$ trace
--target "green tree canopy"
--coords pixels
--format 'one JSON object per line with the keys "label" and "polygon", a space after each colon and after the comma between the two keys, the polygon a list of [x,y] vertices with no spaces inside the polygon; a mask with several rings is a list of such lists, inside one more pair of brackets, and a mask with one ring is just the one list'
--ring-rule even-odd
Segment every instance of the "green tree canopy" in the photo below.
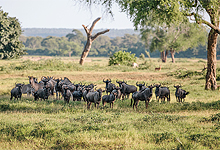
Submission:
{"label": "green tree canopy", "polygon": [[0,6],[0,58],[2,59],[17,58],[25,54],[24,46],[20,40],[19,42],[19,38],[21,34],[21,29],[19,21],[14,17],[10,17],[9,18],[8,13],[4,12],[3,11]]}

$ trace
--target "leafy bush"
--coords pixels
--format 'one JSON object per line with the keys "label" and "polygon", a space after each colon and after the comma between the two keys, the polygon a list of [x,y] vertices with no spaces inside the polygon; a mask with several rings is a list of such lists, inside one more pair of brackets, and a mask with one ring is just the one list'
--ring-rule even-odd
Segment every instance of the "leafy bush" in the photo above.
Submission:
{"label": "leafy bush", "polygon": [[123,65],[131,66],[133,62],[136,62],[137,58],[136,56],[135,58],[135,54],[132,54],[128,52],[123,51],[125,52],[120,51],[115,53],[111,56],[110,55],[109,62],[109,66],[114,65],[120,65],[118,64]]}

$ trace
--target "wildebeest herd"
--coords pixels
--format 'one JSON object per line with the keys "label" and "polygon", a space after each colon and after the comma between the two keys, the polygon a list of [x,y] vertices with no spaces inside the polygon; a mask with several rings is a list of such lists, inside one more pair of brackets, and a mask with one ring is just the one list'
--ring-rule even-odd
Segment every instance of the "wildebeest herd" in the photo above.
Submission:
{"label": "wildebeest herd", "polygon": [[[129,95],[132,94],[131,102],[131,106],[136,107],[137,110],[138,101],[145,101],[146,108],[147,110],[148,105],[153,94],[153,88],[157,88],[155,90],[156,101],[160,101],[158,100],[165,101],[166,98],[168,103],[170,100],[170,92],[169,87],[163,86],[160,84],[155,84],[147,86],[144,82],[142,83],[136,82],[136,86],[134,85],[130,85],[125,81],[120,81],[116,80],[117,85],[112,83],[111,79],[102,79],[105,84],[105,89],[101,88],[97,89],[96,85],[92,83],[87,85],[80,83],[75,84],[70,81],[67,77],[61,78],[56,79],[52,77],[47,77],[43,76],[39,82],[38,82],[36,77],[28,76],[29,80],[29,84],[15,83],[15,87],[11,91],[11,96],[10,101],[14,96],[14,100],[15,99],[21,98],[22,94],[33,95],[35,100],[41,99],[42,100],[48,99],[49,96],[56,94],[56,99],[63,99],[68,104],[71,98],[74,101],[81,101],[83,98],[83,101],[87,102],[87,108],[89,109],[92,102],[98,108],[101,101],[104,107],[106,103],[110,103],[110,108],[113,108],[113,105],[116,99],[120,99],[124,100],[125,97],[129,98]],[[176,89],[175,95],[177,102],[182,102],[186,99],[186,95],[190,93],[185,91],[186,90],[180,89],[181,85],[174,85]],[[101,96],[104,91],[107,95]],[[136,90],[138,86],[139,90]]]}

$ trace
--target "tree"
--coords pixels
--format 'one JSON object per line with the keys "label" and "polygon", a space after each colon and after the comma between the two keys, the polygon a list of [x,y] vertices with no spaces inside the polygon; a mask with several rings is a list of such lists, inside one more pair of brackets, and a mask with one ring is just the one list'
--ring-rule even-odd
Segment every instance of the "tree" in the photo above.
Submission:
{"label": "tree", "polygon": [[[202,24],[206,25],[211,28],[208,36],[207,57],[207,68],[205,89],[210,89],[215,90],[217,89],[216,74],[216,52],[217,38],[220,33],[219,25],[220,21],[219,16],[220,18],[220,4],[218,0],[192,0],[188,1],[184,0],[128,0],[99,0],[98,2],[95,0],[81,0],[80,2],[84,1],[85,3],[94,4],[100,4],[106,7],[107,12],[112,13],[111,9],[114,2],[118,3],[122,10],[128,14],[134,25],[136,29],[139,27],[141,28],[150,26],[166,24],[167,25],[173,24],[177,24],[183,21],[187,17],[199,24],[202,25]],[[204,18],[206,12],[210,18],[210,22]],[[149,24],[149,20],[151,21]]]}
{"label": "tree", "polygon": [[43,39],[43,38],[38,36],[36,37],[27,37],[26,41],[23,43],[25,43],[25,47],[30,47],[28,48],[36,49],[41,48],[41,43]]}
{"label": "tree", "polygon": [[85,31],[87,35],[87,42],[82,53],[81,58],[79,63],[82,65],[84,64],[84,61],[88,54],[91,48],[92,43],[96,38],[102,34],[107,33],[105,32],[109,32],[109,29],[96,33],[93,37],[92,34],[92,32],[96,23],[102,18],[100,17],[95,20],[93,22],[89,30],[85,25],[81,25],[83,26]]}
{"label": "tree", "polygon": [[21,29],[19,21],[14,17],[10,17],[9,18],[8,13],[4,12],[3,11],[0,6],[0,58],[2,59],[17,58],[25,54],[24,46],[20,40],[19,42],[19,38],[21,34]]}
{"label": "tree", "polygon": [[198,46],[199,44],[203,45],[207,42],[205,42],[205,38],[207,37],[207,31],[205,27],[201,26],[199,26],[195,23],[191,23],[187,20],[186,20],[178,25],[172,24],[169,26],[163,25],[165,26],[160,26],[152,28],[142,29],[141,32],[142,38],[145,42],[146,44],[144,45],[150,45],[150,51],[152,52],[156,50],[158,50],[161,52],[161,56],[162,62],[166,62],[168,52],[170,52],[173,64],[175,61],[174,56],[175,52],[185,51],[190,48],[194,48]]}

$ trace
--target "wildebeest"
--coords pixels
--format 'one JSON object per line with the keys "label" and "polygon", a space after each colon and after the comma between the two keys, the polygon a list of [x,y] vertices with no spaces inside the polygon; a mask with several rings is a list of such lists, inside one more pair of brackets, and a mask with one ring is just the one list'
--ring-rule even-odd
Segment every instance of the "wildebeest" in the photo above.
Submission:
{"label": "wildebeest", "polygon": [[160,101],[159,100],[159,99],[163,100],[164,102],[166,97],[167,99],[167,101],[170,102],[170,91],[168,87],[161,87],[161,84],[157,84],[153,86],[157,88],[155,90],[156,100]]}
{"label": "wildebeest", "polygon": [[117,90],[113,90],[109,95],[104,95],[102,98],[102,103],[104,107],[106,103],[110,103],[110,107],[111,109],[111,105],[113,109],[114,100],[115,102],[118,92]]}
{"label": "wildebeest", "polygon": [[16,87],[11,90],[11,96],[10,100],[12,100],[13,96],[15,99],[13,100],[17,99],[17,101],[19,97],[21,99],[22,94],[22,90],[21,92],[23,84],[20,85],[16,85]]}
{"label": "wildebeest", "polygon": [[73,101],[78,100],[76,101],[81,101],[81,99],[83,95],[83,89],[80,87],[78,91],[74,91],[72,94],[73,98]]}
{"label": "wildebeest", "polygon": [[48,99],[49,95],[49,87],[42,87],[44,88],[37,90],[39,91],[34,92],[34,100],[38,100],[40,97],[42,101],[43,98],[43,100]]}
{"label": "wildebeest", "polygon": [[117,90],[117,97],[115,98],[120,99],[121,99],[121,95],[122,95],[120,87],[119,88],[118,86],[113,89],[116,90]]}
{"label": "wildebeest", "polygon": [[139,100],[141,101],[145,101],[145,103],[146,109],[147,109],[149,102],[152,97],[152,89],[155,87],[151,85],[149,86],[147,87],[149,88],[144,89],[146,90],[134,92],[132,95],[132,99],[134,100],[133,106],[133,110],[135,105],[136,109],[137,109],[137,106],[139,102]]}
{"label": "wildebeest", "polygon": [[35,92],[39,90],[39,89],[43,89],[44,85],[43,83],[38,83],[36,82],[36,78],[32,76],[28,76],[29,80],[29,82],[34,90]]}
{"label": "wildebeest", "polygon": [[128,84],[124,82],[124,83],[121,84],[122,99],[123,101],[126,94],[127,96],[128,94],[128,99],[131,92],[132,93],[133,93],[137,91],[137,87],[133,85],[128,85]]}
{"label": "wildebeest", "polygon": [[71,96],[71,93],[68,87],[66,85],[64,88],[63,98],[64,96],[64,100],[66,103],[70,103],[69,102]]}
{"label": "wildebeest", "polygon": [[60,96],[62,92],[62,85],[58,83],[62,80],[60,79],[55,79],[56,83],[55,85],[56,99],[60,99]]}
{"label": "wildebeest", "polygon": [[111,79],[107,79],[106,82],[103,78],[103,82],[107,84],[106,85],[105,89],[108,96],[108,93],[111,93],[114,89],[115,88],[116,88],[115,84],[111,83]]}
{"label": "wildebeest", "polygon": [[85,89],[84,87],[83,94],[83,99],[86,103],[87,101],[86,95],[90,92],[91,88],[86,87]]}
{"label": "wildebeest", "polygon": [[54,95],[54,93],[56,82],[53,78],[54,77],[47,77],[43,76],[41,79],[47,86],[49,88],[51,96],[52,95]]}
{"label": "wildebeest", "polygon": [[90,92],[86,95],[87,103],[87,109],[90,109],[90,106],[93,101],[94,104],[96,109],[96,105],[98,105],[97,108],[98,108],[102,98],[102,92],[105,92],[101,89],[98,89],[98,90],[94,92]]}
{"label": "wildebeest", "polygon": [[136,86],[140,87],[139,88],[139,91],[146,89],[145,82],[142,83],[144,84],[136,82]]}
{"label": "wildebeest", "polygon": [[189,92],[184,91],[186,90],[180,89],[181,85],[180,85],[175,86],[174,84],[174,87],[176,88],[175,97],[176,95],[176,100],[179,102],[183,102],[183,99],[185,102],[185,98],[187,94],[188,96]]}
{"label": "wildebeest", "polygon": [[31,85],[30,84],[26,84],[22,86],[22,94],[27,94],[27,96],[31,95],[32,89]]}

